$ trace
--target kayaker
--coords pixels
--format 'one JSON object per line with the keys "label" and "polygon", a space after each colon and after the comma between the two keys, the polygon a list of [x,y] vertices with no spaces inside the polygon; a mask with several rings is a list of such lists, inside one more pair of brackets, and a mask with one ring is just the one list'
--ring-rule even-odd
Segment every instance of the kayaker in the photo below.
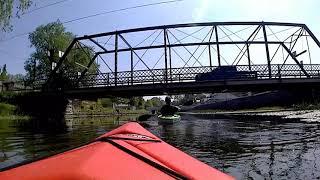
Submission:
{"label": "kayaker", "polygon": [[175,114],[177,112],[178,112],[179,109],[177,107],[173,106],[171,106],[171,99],[170,97],[166,97],[165,100],[166,103],[160,110],[161,115],[166,116],[171,116]]}

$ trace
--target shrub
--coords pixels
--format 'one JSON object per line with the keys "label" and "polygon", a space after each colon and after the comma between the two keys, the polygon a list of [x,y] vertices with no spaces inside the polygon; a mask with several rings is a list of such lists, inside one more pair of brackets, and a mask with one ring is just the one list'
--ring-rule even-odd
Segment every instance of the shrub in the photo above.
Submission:
{"label": "shrub", "polygon": [[14,105],[7,104],[3,103],[0,103],[0,116],[5,116],[12,115],[14,113],[15,109],[16,109]]}
{"label": "shrub", "polygon": [[112,107],[112,100],[109,98],[103,98],[99,100],[101,101],[100,102],[102,106],[102,107],[106,108],[107,107]]}

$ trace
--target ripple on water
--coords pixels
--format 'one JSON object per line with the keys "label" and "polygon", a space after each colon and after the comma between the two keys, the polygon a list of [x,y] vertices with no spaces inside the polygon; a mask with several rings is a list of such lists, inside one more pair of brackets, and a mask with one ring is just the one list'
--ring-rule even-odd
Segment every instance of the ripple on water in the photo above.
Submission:
{"label": "ripple on water", "polygon": [[[278,121],[272,118],[266,118],[260,119],[256,117],[252,120],[247,118],[233,119],[215,119],[207,115],[204,117],[199,116],[183,115],[181,121],[173,125],[158,125],[157,120],[152,120],[143,122],[144,127],[167,142],[179,148],[202,161],[234,176],[238,179],[314,179],[320,176],[320,127],[317,122],[307,123],[300,121],[284,120]],[[14,127],[10,126],[10,128],[1,127],[0,136],[0,168],[15,164],[24,161],[47,155],[54,154],[68,148],[77,146],[90,140],[126,122],[127,121],[107,120],[101,119],[88,122],[84,120],[68,121],[68,127],[58,131],[43,131],[37,127],[23,126],[29,128]]]}

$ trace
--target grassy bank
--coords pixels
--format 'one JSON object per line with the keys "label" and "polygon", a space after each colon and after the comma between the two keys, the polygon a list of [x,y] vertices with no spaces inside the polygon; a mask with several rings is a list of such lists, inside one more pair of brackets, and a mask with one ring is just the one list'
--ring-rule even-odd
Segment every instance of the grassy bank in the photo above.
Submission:
{"label": "grassy bank", "polygon": [[15,96],[17,95],[16,93],[8,92],[1,92],[0,95],[0,119],[29,119],[29,117],[21,115],[17,113],[17,108],[16,106],[11,104],[11,103],[9,102],[14,101]]}
{"label": "grassy bank", "polygon": [[0,119],[29,119],[29,117],[28,116],[24,116],[16,114],[16,106],[9,104],[1,102],[0,103]]}
{"label": "grassy bank", "polygon": [[28,116],[18,115],[8,115],[6,116],[0,116],[0,120],[29,120],[32,118]]}
{"label": "grassy bank", "polygon": [[0,103],[0,116],[8,116],[14,114],[14,112],[16,108],[14,105],[12,105],[4,103]]}

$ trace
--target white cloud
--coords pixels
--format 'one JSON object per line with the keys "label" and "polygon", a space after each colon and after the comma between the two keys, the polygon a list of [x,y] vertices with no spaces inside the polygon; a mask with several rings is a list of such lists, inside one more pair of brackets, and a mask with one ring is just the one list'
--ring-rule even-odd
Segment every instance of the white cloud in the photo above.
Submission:
{"label": "white cloud", "polygon": [[209,0],[201,0],[201,2],[200,2],[198,7],[195,7],[195,8],[192,14],[192,17],[194,21],[200,21],[204,19],[204,18],[207,14],[209,10]]}
{"label": "white cloud", "polygon": [[311,9],[315,9],[319,3],[318,1],[314,0],[310,0],[302,2],[299,0],[198,0],[193,2],[194,8],[193,7],[192,17],[194,21],[214,20],[223,21],[259,21],[263,20],[268,21],[287,21],[300,22],[310,15]]}

